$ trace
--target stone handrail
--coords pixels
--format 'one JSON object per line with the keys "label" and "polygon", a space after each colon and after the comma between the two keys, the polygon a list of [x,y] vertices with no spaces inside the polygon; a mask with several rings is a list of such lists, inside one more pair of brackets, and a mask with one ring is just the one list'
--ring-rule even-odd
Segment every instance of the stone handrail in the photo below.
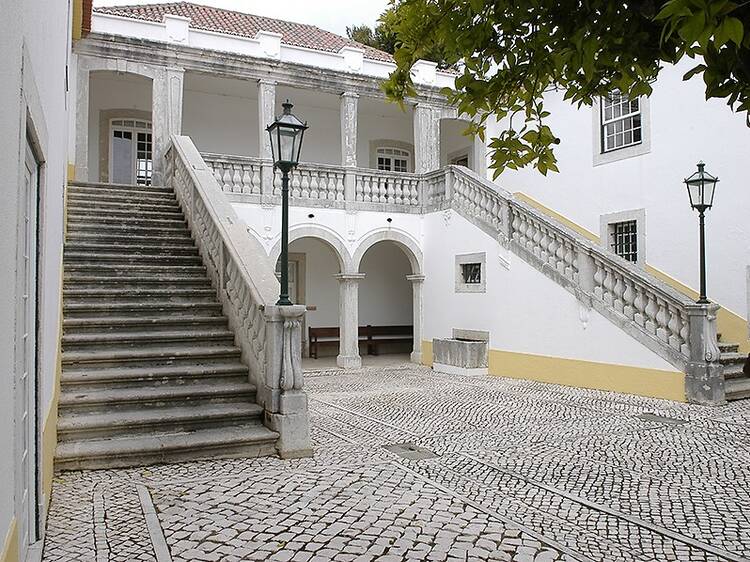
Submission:
{"label": "stone handrail", "polygon": [[697,304],[683,294],[608,250],[581,236],[576,232],[499,188],[492,182],[463,167],[451,166],[444,170],[444,184],[435,176],[425,178],[428,209],[452,208],[478,227],[494,236],[530,264],[574,294],[585,308],[593,308],[688,376],[687,390],[690,401],[704,403],[723,402],[723,387],[716,331],[717,304]]}
{"label": "stone handrail", "polygon": [[[715,377],[721,379],[716,338],[716,305],[699,305],[668,285],[522,201],[467,168],[453,166],[423,174],[396,173],[360,168],[302,163],[291,177],[291,204],[309,206],[322,205],[340,208],[380,210],[423,213],[452,209],[523,258],[527,262],[574,294],[586,310],[593,308],[677,368],[698,379],[692,390],[699,396],[688,396],[693,401],[716,401],[708,395],[723,395],[723,387],[717,391]],[[256,158],[205,154],[204,158],[213,171],[217,181],[224,192],[248,194],[242,197],[268,196],[264,202],[279,202],[280,180],[269,162]]]}
{"label": "stone handrail", "polygon": [[205,163],[189,137],[174,135],[167,156],[166,178],[174,190],[235,337],[235,341],[249,367],[251,380],[256,385],[258,402],[265,410],[264,423],[281,435],[277,447],[283,457],[307,455],[311,451],[307,410],[307,398],[303,390],[301,359],[301,323],[305,306],[275,306],[279,284],[263,248],[247,231],[246,227],[220,189],[215,175]]}

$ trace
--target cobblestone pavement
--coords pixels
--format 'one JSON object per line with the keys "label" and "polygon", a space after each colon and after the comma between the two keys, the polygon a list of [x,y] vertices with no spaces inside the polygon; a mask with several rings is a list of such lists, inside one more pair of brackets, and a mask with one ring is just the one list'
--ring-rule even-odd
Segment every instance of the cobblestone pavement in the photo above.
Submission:
{"label": "cobblestone pavement", "polygon": [[307,374],[315,458],[287,461],[272,458],[205,461],[127,470],[68,472],[56,476],[43,559],[50,561],[232,561],[245,560],[302,561],[476,561],[552,562],[562,560],[603,561],[705,561],[750,559],[750,400],[715,409],[630,396],[492,377],[456,377],[438,375],[423,367],[405,366],[367,368],[357,372],[323,371]]}

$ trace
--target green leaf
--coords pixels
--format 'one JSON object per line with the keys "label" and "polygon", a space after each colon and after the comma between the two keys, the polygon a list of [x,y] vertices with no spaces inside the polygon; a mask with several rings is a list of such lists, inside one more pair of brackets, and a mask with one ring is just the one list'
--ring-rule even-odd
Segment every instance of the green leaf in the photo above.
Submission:
{"label": "green leaf", "polygon": [[735,43],[739,47],[742,43],[744,35],[744,28],[743,24],[739,19],[732,17],[726,17],[722,23],[721,28],[727,28],[726,32],[730,40]]}

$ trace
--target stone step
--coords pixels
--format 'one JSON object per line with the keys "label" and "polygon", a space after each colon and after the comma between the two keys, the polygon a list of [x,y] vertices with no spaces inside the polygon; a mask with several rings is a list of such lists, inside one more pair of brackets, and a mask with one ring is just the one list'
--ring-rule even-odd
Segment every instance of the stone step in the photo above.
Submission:
{"label": "stone step", "polygon": [[62,337],[63,351],[84,350],[94,348],[98,351],[102,351],[110,347],[137,346],[141,349],[148,349],[156,346],[173,345],[223,345],[228,346],[234,344],[234,333],[226,328],[216,329],[196,329],[166,330],[162,329],[146,330],[140,332],[110,333],[67,334]]}
{"label": "stone step", "polygon": [[735,353],[739,351],[739,344],[735,343],[718,342],[718,347],[722,353]]}
{"label": "stone step", "polygon": [[75,198],[81,200],[96,200],[116,202],[144,201],[163,202],[176,202],[177,200],[173,192],[169,191],[139,190],[128,191],[112,189],[81,187],[72,186],[68,188],[67,194],[68,200]]}
{"label": "stone step", "polygon": [[104,191],[127,192],[135,192],[140,191],[148,193],[160,193],[175,194],[171,187],[148,185],[150,186],[135,184],[126,184],[108,183],[84,181],[76,181],[69,184],[69,188],[86,188]]}
{"label": "stone step", "polygon": [[750,398],[750,378],[746,377],[727,380],[725,384],[725,396],[727,401],[734,400],[745,399]]}
{"label": "stone step", "polygon": [[211,458],[237,458],[263,456],[275,454],[275,443],[279,435],[258,423],[227,427],[194,430],[188,432],[166,433],[109,439],[95,439],[65,442],[58,445],[55,457],[56,468],[65,470],[125,467]]}
{"label": "stone step", "polygon": [[115,410],[119,411],[137,406],[145,411],[149,406],[157,407],[167,405],[191,405],[196,408],[213,403],[225,403],[239,400],[255,403],[255,387],[247,381],[219,384],[197,380],[180,384],[136,387],[114,386],[110,388],[96,389],[81,386],[75,387],[68,387],[60,392],[58,406],[60,418],[73,412],[107,412]]}
{"label": "stone step", "polygon": [[156,253],[152,254],[141,253],[137,254],[131,253],[108,253],[65,251],[64,256],[65,265],[78,263],[96,265],[108,263],[127,266],[131,264],[157,264],[170,265],[172,264],[199,265],[203,264],[202,259],[199,255],[173,255]]}
{"label": "stone step", "polygon": [[63,369],[61,377],[61,387],[68,388],[79,388],[83,386],[93,389],[111,388],[115,386],[152,386],[177,384],[200,380],[209,384],[219,383],[240,382],[247,382],[249,374],[248,367],[239,362],[217,363],[202,363],[196,362],[186,365],[176,365],[170,364],[141,366],[122,366],[98,368],[87,365],[79,368],[67,366]]}
{"label": "stone step", "polygon": [[77,368],[89,365],[95,368],[126,366],[145,366],[151,364],[155,367],[166,364],[181,365],[192,362],[203,364],[213,361],[222,362],[239,362],[241,356],[239,348],[233,346],[200,346],[196,345],[184,346],[171,345],[153,349],[116,348],[103,350],[65,351],[61,354],[63,369],[70,365]]}
{"label": "stone step", "polygon": [[68,227],[74,229],[79,225],[100,226],[116,226],[123,230],[132,227],[142,227],[147,226],[156,227],[179,228],[177,227],[187,228],[184,218],[180,215],[173,218],[161,216],[141,216],[134,214],[127,216],[110,216],[102,214],[92,214],[70,213],[67,215]]}
{"label": "stone step", "polygon": [[150,210],[143,208],[136,209],[116,207],[109,207],[105,209],[95,206],[92,207],[69,204],[67,208],[69,218],[78,216],[89,217],[96,220],[107,219],[107,220],[114,219],[125,220],[138,219],[142,220],[149,219],[184,220],[183,214],[180,208],[176,206],[169,208]]}
{"label": "stone step", "polygon": [[161,303],[115,302],[110,302],[64,303],[63,310],[67,318],[76,318],[96,316],[106,317],[115,315],[120,316],[129,316],[133,317],[146,315],[151,316],[173,317],[189,315],[209,316],[223,316],[221,304],[214,302],[187,302]]}
{"label": "stone step", "polygon": [[110,253],[122,254],[169,255],[198,255],[198,248],[193,244],[175,244],[167,243],[157,244],[142,242],[107,242],[91,241],[81,242],[76,240],[74,241],[68,241],[65,245],[66,252],[83,253],[101,253],[105,254]]}
{"label": "stone step", "polygon": [[88,232],[68,233],[66,240],[66,244],[103,244],[119,246],[135,246],[142,244],[153,246],[194,246],[195,242],[191,237],[189,232],[186,228],[183,232],[169,235],[136,235],[111,232]]}
{"label": "stone step", "polygon": [[725,380],[736,378],[741,378],[746,376],[743,371],[744,365],[736,363],[734,364],[728,364],[723,367],[723,373]]}
{"label": "stone step", "polygon": [[106,199],[82,197],[78,195],[73,195],[68,197],[68,211],[76,210],[81,213],[104,213],[108,214],[113,213],[150,213],[150,214],[163,212],[169,214],[182,213],[181,209],[176,200],[164,200],[161,202],[155,202],[152,200],[140,201],[136,200],[126,201],[110,200]]}
{"label": "stone step", "polygon": [[171,316],[136,315],[138,316],[112,316],[65,318],[63,322],[63,334],[103,333],[124,333],[152,329],[156,330],[173,328],[192,329],[224,328],[228,325],[226,317],[218,315],[209,315],[201,316],[195,315]]}
{"label": "stone step", "polygon": [[160,264],[127,264],[79,262],[65,263],[65,273],[84,273],[111,274],[115,275],[119,274],[127,276],[136,273],[148,273],[154,276],[165,275],[183,276],[191,274],[196,274],[205,275],[206,269],[204,265]]}
{"label": "stone step", "polygon": [[719,362],[724,365],[729,365],[738,364],[743,365],[747,359],[747,354],[737,353],[739,352],[732,353],[728,352],[726,353],[721,353],[719,358]]}
{"label": "stone step", "polygon": [[168,273],[153,274],[147,273],[123,274],[119,272],[105,272],[97,274],[92,274],[84,272],[66,272],[63,277],[64,287],[83,287],[87,286],[96,287],[125,287],[134,286],[143,288],[150,287],[193,286],[200,287],[211,286],[210,282],[203,272],[192,274],[175,275]]}
{"label": "stone step", "polygon": [[93,288],[64,288],[64,302],[80,302],[89,299],[99,299],[104,298],[122,301],[157,299],[162,299],[167,302],[172,302],[176,299],[193,299],[200,300],[216,298],[216,291],[209,285],[198,288],[193,287],[167,286],[134,289],[108,286]]}
{"label": "stone step", "polygon": [[138,407],[99,413],[67,413],[60,417],[58,423],[58,441],[63,442],[74,440],[120,436],[147,435],[156,432],[178,432],[210,427],[215,428],[260,421],[263,409],[255,403],[243,401],[200,405],[143,408]]}
{"label": "stone step", "polygon": [[161,225],[153,226],[149,224],[138,225],[136,224],[109,224],[82,222],[72,223],[68,222],[68,236],[74,236],[79,234],[94,233],[98,235],[109,236],[113,235],[120,236],[148,236],[171,237],[173,236],[190,237],[190,232],[186,224],[176,223],[167,226]]}

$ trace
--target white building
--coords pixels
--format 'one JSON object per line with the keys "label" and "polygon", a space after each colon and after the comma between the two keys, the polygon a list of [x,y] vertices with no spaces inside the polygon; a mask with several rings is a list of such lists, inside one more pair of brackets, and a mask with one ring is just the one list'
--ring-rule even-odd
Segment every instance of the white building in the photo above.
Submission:
{"label": "white building", "polygon": [[[544,177],[531,170],[504,174],[494,183],[487,179],[486,146],[461,134],[466,123],[439,93],[454,77],[421,60],[412,70],[418,93],[401,108],[386,101],[379,84],[395,67],[390,56],[314,27],[185,3],[94,9],[88,35],[78,39],[91,10],[76,0],[70,10],[26,4],[4,20],[3,53],[8,53],[2,120],[13,144],[2,156],[10,183],[1,226],[6,288],[0,307],[7,337],[0,340],[7,373],[2,402],[5,455],[2,465],[0,536],[6,532],[0,562],[22,560],[40,534],[56,448],[58,468],[151,462],[217,454],[310,454],[299,355],[333,355],[342,368],[358,368],[368,353],[408,352],[412,361],[433,365],[433,340],[452,338],[486,341],[490,374],[711,404],[750,396],[750,381],[742,376],[742,360],[750,349],[746,316],[750,233],[741,214],[748,206],[740,156],[749,134],[741,118],[718,102],[705,103],[700,83],[679,81],[683,68],[666,68],[650,99],[627,104],[628,115],[601,115],[601,108],[574,110],[551,93],[552,129],[564,140],[557,150],[562,173]],[[274,271],[280,251],[280,176],[274,173],[266,130],[288,98],[308,125],[300,164],[291,178],[290,278],[293,307],[274,306],[279,287]],[[709,221],[709,296],[719,304],[717,341],[716,306],[694,305],[698,271],[697,226],[680,181],[701,158],[721,179]],[[170,428],[190,429],[194,440],[170,441]],[[65,269],[62,265],[63,224],[67,224]],[[164,435],[154,439],[147,431],[159,423]],[[601,135],[620,126],[623,138]],[[220,400],[210,413],[200,404]]]}

